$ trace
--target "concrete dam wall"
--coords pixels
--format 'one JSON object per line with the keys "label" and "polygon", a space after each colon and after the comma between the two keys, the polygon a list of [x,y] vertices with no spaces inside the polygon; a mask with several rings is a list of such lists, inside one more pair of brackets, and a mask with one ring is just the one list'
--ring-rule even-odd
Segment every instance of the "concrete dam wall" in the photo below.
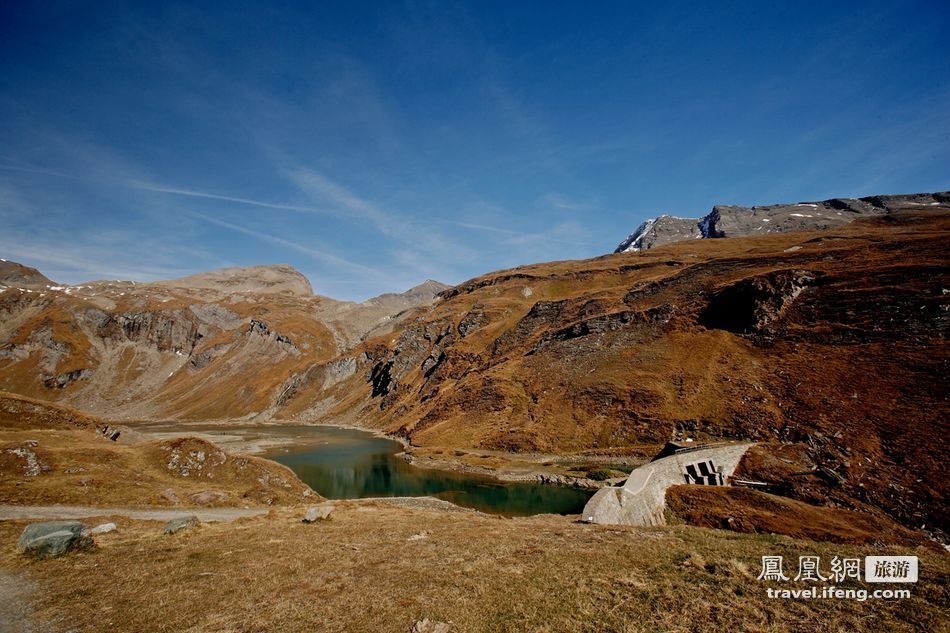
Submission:
{"label": "concrete dam wall", "polygon": [[582,513],[582,519],[590,523],[647,526],[665,525],[665,496],[667,488],[673,485],[692,483],[708,485],[724,485],[752,443],[709,446],[684,450],[648,463],[632,471],[623,486],[603,488],[590,499]]}

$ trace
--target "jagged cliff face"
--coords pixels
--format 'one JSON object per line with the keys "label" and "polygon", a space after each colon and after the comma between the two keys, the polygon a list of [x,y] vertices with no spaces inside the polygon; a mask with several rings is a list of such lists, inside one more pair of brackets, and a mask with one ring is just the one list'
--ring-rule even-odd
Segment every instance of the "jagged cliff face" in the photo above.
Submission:
{"label": "jagged cliff face", "polygon": [[950,203],[950,192],[940,192],[932,194],[873,196],[857,199],[841,198],[815,202],[746,207],[723,205],[714,206],[710,213],[700,218],[684,218],[662,215],[644,222],[615,249],[615,253],[639,251],[686,240],[737,237],[779,232],[819,230],[842,226],[860,218],[930,207],[946,208]]}
{"label": "jagged cliff face", "polygon": [[[200,419],[231,418],[262,414],[277,404],[284,387],[312,365],[339,355],[370,328],[395,324],[403,307],[366,306],[314,296],[307,278],[288,266],[264,266],[239,269],[228,269],[160,283],[97,282],[75,286],[56,286],[50,283],[0,288],[0,389],[48,400],[61,401],[90,412],[116,418],[187,418]],[[22,275],[10,283],[23,283]]]}
{"label": "jagged cliff face", "polygon": [[885,508],[905,521],[945,525],[945,432],[950,306],[947,240],[950,235],[950,215],[924,206],[917,211],[889,214],[822,232],[776,234],[733,240],[696,240],[642,252],[525,267],[479,277],[443,293],[441,302],[403,322],[392,334],[370,340],[342,357],[314,366],[288,391],[278,413],[289,419],[345,420],[401,434],[417,444],[508,450],[620,452],[676,439],[752,439],[769,447],[746,475],[786,479],[787,472],[826,468],[845,482],[835,489],[810,477],[799,477],[797,496],[858,507],[866,503]]}
{"label": "jagged cliff face", "polygon": [[388,333],[410,311],[415,307],[431,305],[437,298],[438,293],[450,287],[435,281],[429,280],[401,293],[386,293],[360,303],[325,300],[318,306],[315,316],[330,327],[341,348],[349,348],[372,336]]}
{"label": "jagged cliff face", "polygon": [[636,252],[664,244],[693,239],[699,239],[704,237],[701,228],[702,224],[700,219],[692,218],[683,218],[666,215],[655,217],[644,222],[615,249],[614,253],[631,252]]}

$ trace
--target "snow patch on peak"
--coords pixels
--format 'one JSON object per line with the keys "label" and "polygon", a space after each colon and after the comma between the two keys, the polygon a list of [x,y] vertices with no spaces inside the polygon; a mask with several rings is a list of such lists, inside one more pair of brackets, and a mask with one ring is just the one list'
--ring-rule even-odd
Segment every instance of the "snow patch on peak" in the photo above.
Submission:
{"label": "snow patch on peak", "polygon": [[635,252],[639,252],[642,248],[644,239],[647,234],[653,227],[659,218],[653,218],[645,221],[618,246],[614,253]]}

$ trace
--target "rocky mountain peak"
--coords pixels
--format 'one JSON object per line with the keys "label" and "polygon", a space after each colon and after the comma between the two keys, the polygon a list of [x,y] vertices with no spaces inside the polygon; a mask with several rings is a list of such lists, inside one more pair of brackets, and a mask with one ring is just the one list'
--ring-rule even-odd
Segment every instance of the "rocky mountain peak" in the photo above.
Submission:
{"label": "rocky mountain peak", "polygon": [[822,230],[850,223],[857,218],[931,207],[935,210],[950,210],[950,192],[897,195],[880,195],[861,198],[837,198],[821,201],[746,207],[731,205],[716,205],[703,217],[685,218],[663,215],[647,220],[616,247],[615,253],[636,252],[671,243],[692,239],[705,239],[743,236],[792,231]]}
{"label": "rocky mountain peak", "polygon": [[401,293],[386,293],[367,300],[363,305],[368,305],[380,307],[407,308],[432,302],[438,294],[452,287],[434,280],[429,279]]}
{"label": "rocky mountain peak", "polygon": [[614,252],[634,252],[651,248],[659,243],[665,243],[703,237],[700,230],[700,221],[692,218],[681,218],[668,215],[661,215],[644,222],[620,244]]}
{"label": "rocky mountain peak", "polygon": [[36,269],[16,262],[0,259],[0,286],[27,288],[44,288],[49,286],[57,285]]}
{"label": "rocky mountain peak", "polygon": [[283,264],[278,265],[269,265],[225,268],[176,279],[159,282],[155,285],[180,288],[216,290],[227,293],[236,293],[245,292],[267,294],[283,294],[301,297],[313,296],[313,289],[308,279],[301,273],[291,266]]}

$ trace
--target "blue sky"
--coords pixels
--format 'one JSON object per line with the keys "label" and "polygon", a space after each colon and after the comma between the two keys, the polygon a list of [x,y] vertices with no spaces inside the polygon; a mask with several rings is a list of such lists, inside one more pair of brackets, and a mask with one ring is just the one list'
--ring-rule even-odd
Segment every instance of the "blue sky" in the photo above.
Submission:
{"label": "blue sky", "polygon": [[590,257],[608,252],[643,220],[659,213],[700,216],[714,203],[751,204],[950,189],[950,6],[946,2],[764,3],[643,3],[623,2],[321,3],[27,2],[0,2],[0,256],[35,266],[57,281],[73,283],[102,277],[151,281],[231,265],[290,263],[307,275],[318,293],[351,300],[407,288],[430,277],[452,284],[491,270],[540,261]]}

